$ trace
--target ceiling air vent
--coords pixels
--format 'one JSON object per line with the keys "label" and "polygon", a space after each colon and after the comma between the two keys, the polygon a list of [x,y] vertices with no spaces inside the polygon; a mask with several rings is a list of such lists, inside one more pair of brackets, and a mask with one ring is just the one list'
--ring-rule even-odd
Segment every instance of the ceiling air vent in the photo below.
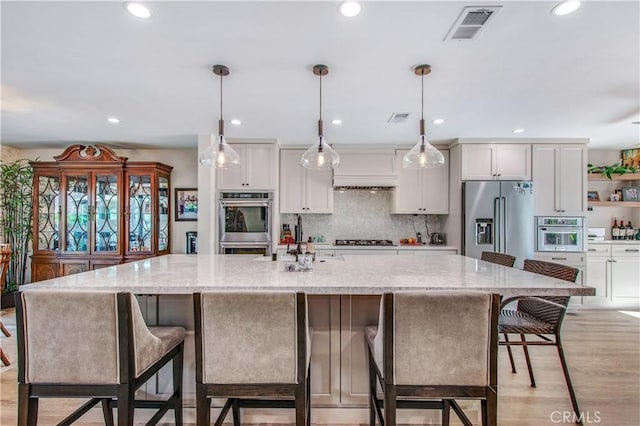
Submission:
{"label": "ceiling air vent", "polygon": [[475,39],[479,33],[495,15],[501,8],[501,6],[489,6],[485,7],[465,7],[443,40],[469,41]]}
{"label": "ceiling air vent", "polygon": [[402,123],[406,121],[410,114],[411,113],[393,113],[390,117],[387,122],[390,123]]}

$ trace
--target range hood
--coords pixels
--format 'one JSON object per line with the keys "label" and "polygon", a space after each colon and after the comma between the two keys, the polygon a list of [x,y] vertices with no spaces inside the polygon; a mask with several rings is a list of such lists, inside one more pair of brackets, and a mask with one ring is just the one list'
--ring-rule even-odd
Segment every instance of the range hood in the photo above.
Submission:
{"label": "range hood", "polygon": [[338,188],[353,189],[357,188],[368,189],[375,188],[379,189],[393,187],[397,186],[399,177],[395,170],[393,153],[344,153],[340,152],[340,167],[334,169],[333,182],[334,188]]}

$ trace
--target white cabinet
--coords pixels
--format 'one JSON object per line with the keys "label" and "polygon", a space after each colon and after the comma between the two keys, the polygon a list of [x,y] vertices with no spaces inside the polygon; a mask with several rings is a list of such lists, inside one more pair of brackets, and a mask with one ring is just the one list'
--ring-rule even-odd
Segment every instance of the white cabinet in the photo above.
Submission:
{"label": "white cabinet", "polygon": [[596,298],[585,297],[585,301],[594,304],[605,304],[620,307],[637,307],[640,303],[640,244],[593,244],[588,248],[587,267],[587,285],[591,286],[596,288]]}
{"label": "white cabinet", "polygon": [[276,148],[275,144],[230,144],[231,147],[238,152],[241,162],[240,168],[220,169],[217,170],[217,188],[223,190],[275,190],[276,186]]}
{"label": "white cabinet", "polygon": [[[584,253],[561,253],[556,252],[552,253],[546,252],[536,252],[534,256],[536,260],[551,262],[573,267],[578,269],[578,273],[575,282],[583,287],[585,284],[586,257]],[[570,300],[570,305],[580,305],[587,299],[592,296],[583,297],[581,296],[572,296]],[[601,292],[597,291],[597,295],[599,296]]]}
{"label": "white cabinet", "polygon": [[423,169],[402,169],[402,158],[409,150],[397,150],[395,157],[395,167],[399,176],[398,185],[394,188],[392,198],[392,213],[405,214],[449,214],[449,151],[441,150],[445,158],[445,165],[438,167]]}
{"label": "white cabinet", "polygon": [[531,180],[531,145],[527,144],[461,144],[461,180]]}
{"label": "white cabinet", "polygon": [[586,172],[587,154],[585,145],[533,145],[533,155],[532,166],[533,174],[535,214],[542,216],[584,216],[586,212]]}
{"label": "white cabinet", "polygon": [[281,150],[280,155],[280,213],[333,213],[333,199],[332,176],[331,170],[307,170],[301,166],[300,159],[305,150]]}

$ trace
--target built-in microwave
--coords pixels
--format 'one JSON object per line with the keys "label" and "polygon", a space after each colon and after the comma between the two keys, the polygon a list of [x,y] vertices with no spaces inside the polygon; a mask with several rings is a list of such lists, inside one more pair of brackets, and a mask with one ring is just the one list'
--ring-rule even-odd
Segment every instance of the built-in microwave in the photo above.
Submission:
{"label": "built-in microwave", "polygon": [[219,245],[221,253],[235,254],[253,249],[266,253],[271,245],[271,231],[273,194],[269,192],[233,193],[222,192],[219,199]]}
{"label": "built-in microwave", "polygon": [[583,227],[584,218],[580,217],[537,217],[537,232],[536,251],[543,252],[555,252],[559,251],[568,252],[584,252],[583,237],[584,230]]}

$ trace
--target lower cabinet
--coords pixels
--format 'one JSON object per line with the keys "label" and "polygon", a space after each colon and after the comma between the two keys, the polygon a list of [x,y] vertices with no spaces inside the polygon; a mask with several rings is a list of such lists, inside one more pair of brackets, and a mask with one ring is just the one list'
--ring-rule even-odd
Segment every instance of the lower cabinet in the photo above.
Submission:
{"label": "lower cabinet", "polygon": [[591,244],[588,249],[587,262],[587,285],[596,288],[596,297],[590,298],[585,297],[585,303],[590,304],[617,307],[630,307],[635,308],[640,306],[640,244]]}
{"label": "lower cabinet", "polygon": [[[552,253],[536,252],[534,256],[536,260],[551,262],[573,267],[579,270],[578,275],[576,279],[576,283],[582,286],[586,285],[585,281],[586,257],[584,253],[558,253],[556,252]],[[591,296],[572,296],[569,303],[569,306],[581,306],[585,300],[591,298]],[[596,291],[596,294],[599,295],[600,291]]]}

